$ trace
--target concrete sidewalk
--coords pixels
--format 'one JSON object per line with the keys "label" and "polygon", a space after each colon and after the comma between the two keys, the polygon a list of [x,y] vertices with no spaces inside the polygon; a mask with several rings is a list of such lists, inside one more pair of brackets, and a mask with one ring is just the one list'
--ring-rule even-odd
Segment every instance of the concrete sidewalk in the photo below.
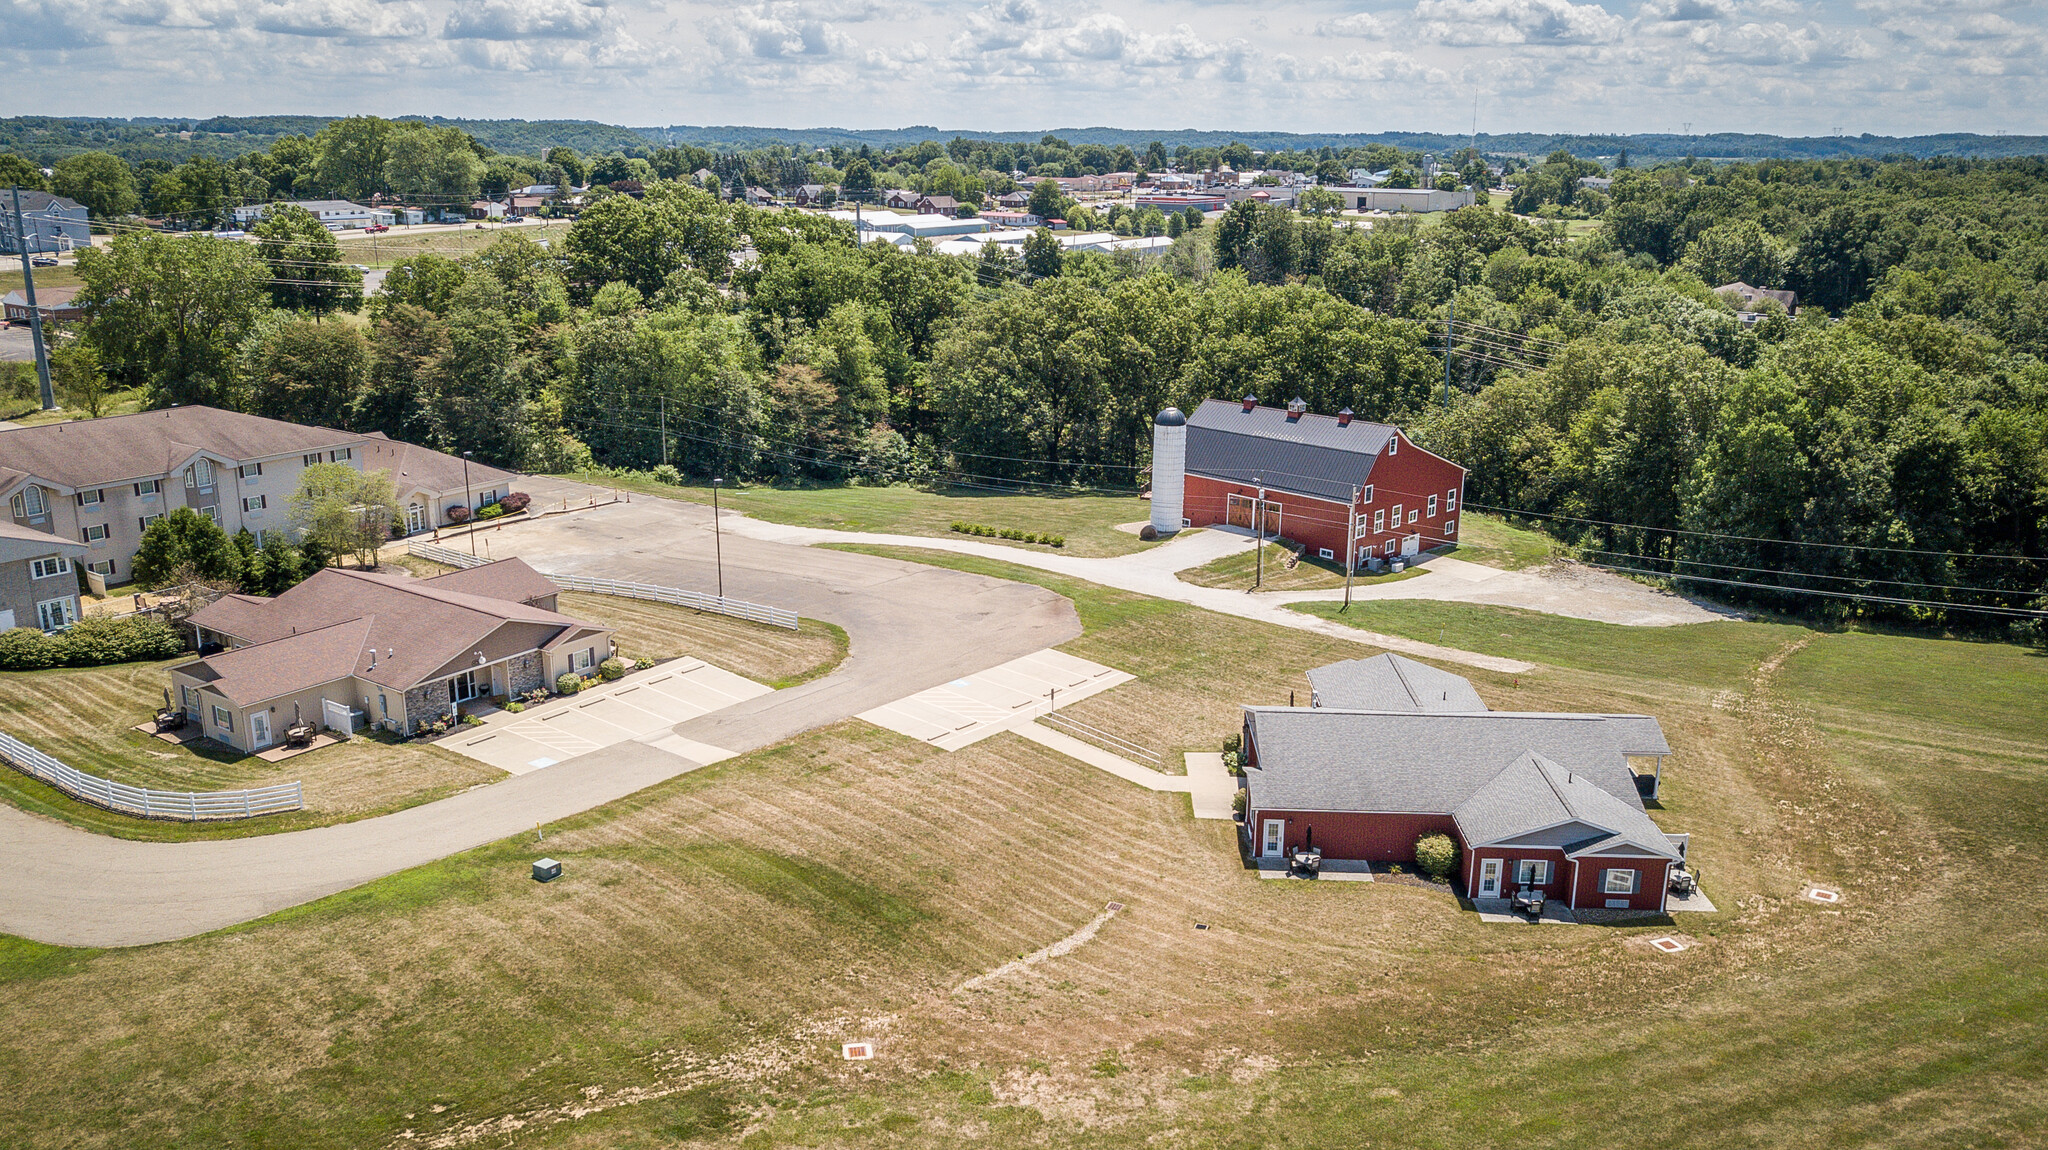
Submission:
{"label": "concrete sidewalk", "polygon": [[1030,719],[1011,724],[1008,729],[1032,741],[1149,790],[1190,794],[1195,819],[1227,821],[1233,819],[1232,800],[1239,782],[1224,769],[1221,754],[1186,753],[1188,775],[1175,776],[1149,768]]}

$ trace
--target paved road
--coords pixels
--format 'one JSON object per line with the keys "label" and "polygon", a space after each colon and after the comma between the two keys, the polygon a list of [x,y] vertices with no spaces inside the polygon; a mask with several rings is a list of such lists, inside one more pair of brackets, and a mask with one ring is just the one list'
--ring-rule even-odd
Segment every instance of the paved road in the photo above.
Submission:
{"label": "paved road", "polygon": [[[694,768],[695,763],[649,745],[653,735],[413,809],[343,825],[270,836],[190,844],[141,843],[103,837],[0,806],[0,931],[60,945],[122,947],[180,938],[261,916],[591,809]],[[1040,588],[886,559],[729,537],[723,542],[726,593],[784,606],[846,628],[850,655],[833,675],[682,724],[673,733],[715,746],[744,752],[1078,636],[1081,626],[1069,602]],[[692,515],[690,505],[639,503],[554,519],[522,529],[552,567],[708,589],[717,581],[708,515]],[[515,534],[510,530],[489,536],[501,553]]]}

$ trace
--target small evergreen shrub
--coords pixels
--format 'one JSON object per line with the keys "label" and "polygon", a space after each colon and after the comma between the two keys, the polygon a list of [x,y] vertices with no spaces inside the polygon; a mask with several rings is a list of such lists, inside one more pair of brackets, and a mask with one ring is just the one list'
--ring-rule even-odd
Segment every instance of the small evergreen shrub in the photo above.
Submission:
{"label": "small evergreen shrub", "polygon": [[583,679],[573,672],[565,672],[556,679],[556,692],[562,695],[573,695],[579,692],[583,687]]}
{"label": "small evergreen shrub", "polygon": [[1422,836],[1415,844],[1416,865],[1421,872],[1438,881],[1442,881],[1456,869],[1458,862],[1458,847],[1447,835],[1438,833]]}
{"label": "small evergreen shrub", "polygon": [[82,619],[63,632],[48,636],[34,628],[15,628],[0,635],[0,671],[24,671],[60,667],[87,667],[176,657],[185,649],[184,636],[163,620],[150,614],[112,618],[92,617]]}
{"label": "small evergreen shrub", "polygon": [[501,503],[487,505],[476,513],[477,520],[489,520],[504,516],[506,512]]}
{"label": "small evergreen shrub", "polygon": [[1065,537],[1051,534],[1025,532],[1014,528],[997,528],[992,526],[968,523],[963,521],[953,521],[949,527],[953,532],[988,538],[998,538],[1060,548],[1065,546]]}
{"label": "small evergreen shrub", "polygon": [[614,657],[605,659],[599,666],[599,677],[606,682],[614,681],[622,677],[626,669],[624,663],[619,659]]}
{"label": "small evergreen shrub", "polygon": [[510,713],[522,713],[526,708],[526,703],[514,699],[506,704],[505,710]]}

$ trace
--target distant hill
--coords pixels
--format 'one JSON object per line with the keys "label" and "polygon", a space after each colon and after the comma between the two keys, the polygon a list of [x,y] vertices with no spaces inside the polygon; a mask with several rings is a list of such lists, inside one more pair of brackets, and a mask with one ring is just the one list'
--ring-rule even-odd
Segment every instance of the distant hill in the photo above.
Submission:
{"label": "distant hill", "polygon": [[[24,116],[0,119],[0,151],[15,152],[47,165],[67,155],[94,150],[108,151],[134,163],[154,159],[177,163],[198,155],[226,158],[266,147],[287,134],[315,134],[338,116],[283,116],[187,118],[157,117],[114,118]],[[467,120],[413,115],[394,118],[462,128],[494,151],[537,156],[550,147],[569,146],[586,155],[647,148],[649,139],[631,129],[589,121]]]}
{"label": "distant hill", "polygon": [[[830,146],[891,148],[958,137],[1004,142],[1035,142],[1049,133],[1075,144],[1128,145],[1140,150],[1155,139],[1171,150],[1180,146],[1211,147],[1238,141],[1262,151],[1389,144],[1403,149],[1445,153],[1467,146],[1469,135],[1419,132],[1301,133],[1180,129],[1164,131],[1088,127],[1022,132],[984,132],[923,126],[868,130],[832,128],[786,129],[739,126],[624,127],[580,120],[485,120],[404,115],[398,118],[459,127],[495,151],[538,156],[551,146],[569,146],[586,155],[638,151],[657,145],[690,144],[720,152],[782,145],[804,150]],[[1649,161],[1696,156],[1718,159],[1963,156],[1985,158],[2048,154],[2048,137],[1956,133],[1924,136],[1786,137],[1763,134],[1721,133],[1695,136],[1674,135],[1481,134],[1476,139],[1481,151],[1491,155],[1544,155],[1560,149],[1585,157],[1613,156],[1626,148],[1632,160]],[[229,157],[268,146],[283,135],[316,133],[336,117],[315,116],[94,118],[22,116],[0,119],[0,149],[27,156],[45,165],[80,151],[106,150],[133,162],[160,160],[177,163],[196,155]]]}
{"label": "distant hill", "polygon": [[[900,147],[929,139],[948,141],[956,136],[1000,142],[1034,142],[1050,134],[1074,144],[1128,145],[1139,151],[1155,139],[1171,150],[1180,146],[1211,147],[1238,141],[1262,151],[1360,147],[1380,143],[1402,148],[1442,153],[1462,148],[1474,141],[1469,134],[1406,132],[1308,134],[1264,131],[1140,130],[1099,127],[1063,128],[1024,132],[984,132],[920,126],[872,130],[830,128],[800,129],[681,125],[636,129],[650,141],[731,150],[782,144],[803,148],[842,146]],[[1987,158],[2048,154],[2048,136],[1991,136],[1963,133],[1922,136],[1786,137],[1763,134],[1721,133],[1690,136],[1675,134],[1613,135],[1480,133],[1476,139],[1482,153],[1542,155],[1561,149],[1582,156],[1613,156],[1625,148],[1632,158],[1657,159],[1696,156],[1719,159],[1879,157],[1905,155],[1921,158],[1947,155]]]}

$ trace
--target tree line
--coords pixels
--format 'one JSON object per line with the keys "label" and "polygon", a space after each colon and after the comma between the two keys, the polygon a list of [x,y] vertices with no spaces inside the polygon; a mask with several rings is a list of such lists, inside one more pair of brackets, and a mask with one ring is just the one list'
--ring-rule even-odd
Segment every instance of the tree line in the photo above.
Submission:
{"label": "tree line", "polygon": [[[1700,587],[1784,609],[1926,615],[1930,609],[1748,590],[1767,583],[1914,601],[2024,605],[2041,594],[2040,566],[2003,558],[2048,553],[2048,383],[2042,231],[2048,171],[2039,161],[1976,164],[1754,165],[1703,181],[1685,164],[1616,179],[1613,208],[1591,235],[1484,207],[1372,225],[1244,202],[1155,255],[1061,252],[1048,234],[1019,257],[992,245],[966,258],[857,242],[850,226],[821,216],[752,208],[673,180],[591,204],[552,249],[513,234],[462,260],[428,254],[399,261],[356,325],[318,318],[352,301],[281,296],[284,264],[251,245],[138,233],[80,261],[90,318],[80,338],[121,383],[147,387],[151,403],[203,402],[407,439],[519,468],[561,472],[598,466],[744,479],[956,482],[1136,490],[1144,481],[1150,416],[1162,406],[1250,394],[1405,424],[1420,442],[1472,467],[1472,501],[1521,513],[1609,564],[1729,581]],[[1803,290],[1797,315],[1748,313],[1713,288],[1743,278]]]}

